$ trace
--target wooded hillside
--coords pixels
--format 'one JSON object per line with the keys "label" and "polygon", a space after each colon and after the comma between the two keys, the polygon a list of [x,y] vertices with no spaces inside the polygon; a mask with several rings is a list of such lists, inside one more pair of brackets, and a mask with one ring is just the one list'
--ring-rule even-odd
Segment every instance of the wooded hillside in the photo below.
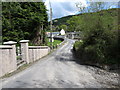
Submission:
{"label": "wooded hillside", "polygon": [[53,23],[55,27],[59,27],[59,29],[64,28],[68,27],[67,28],[66,31],[77,31],[82,30],[88,28],[90,27],[88,27],[84,28],[86,27],[82,24],[84,23],[88,23],[88,20],[90,19],[88,19],[84,20],[83,18],[90,16],[88,17],[90,18],[91,17],[91,20],[89,22],[89,23],[91,27],[94,23],[92,21],[91,22],[93,16],[91,15],[94,15],[94,17],[97,17],[97,15],[102,16],[102,18],[105,20],[101,23],[103,23],[103,25],[107,25],[109,23],[110,28],[111,26],[114,30],[115,28],[115,27],[118,28],[115,26],[114,27],[114,29],[113,26],[113,25],[119,25],[118,24],[118,9],[120,8],[114,8],[112,9],[104,10],[97,12],[90,13],[86,13],[75,15],[68,16],[53,20]]}
{"label": "wooded hillside", "polygon": [[[101,11],[85,13],[77,15],[71,16],[66,17],[58,19],[54,20],[54,25],[69,32],[73,32],[75,31],[80,32],[78,31],[82,32],[83,36],[82,34],[81,40],[76,41],[76,42],[74,45],[75,55],[78,59],[78,62],[80,62],[88,64],[99,65],[97,64],[104,65],[120,65],[120,44],[119,39],[120,41],[120,34],[119,29],[120,31],[119,14],[120,8],[113,8],[115,9],[101,10]],[[57,20],[57,22],[55,21]]]}

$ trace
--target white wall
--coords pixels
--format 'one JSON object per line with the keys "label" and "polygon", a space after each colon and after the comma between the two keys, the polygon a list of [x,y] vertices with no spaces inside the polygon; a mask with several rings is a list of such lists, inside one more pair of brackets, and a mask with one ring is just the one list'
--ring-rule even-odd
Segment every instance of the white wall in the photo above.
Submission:
{"label": "white wall", "polygon": [[17,68],[16,57],[16,53],[15,55],[16,52],[14,51],[16,51],[14,47],[10,46],[0,46],[0,77],[8,73],[15,71]]}

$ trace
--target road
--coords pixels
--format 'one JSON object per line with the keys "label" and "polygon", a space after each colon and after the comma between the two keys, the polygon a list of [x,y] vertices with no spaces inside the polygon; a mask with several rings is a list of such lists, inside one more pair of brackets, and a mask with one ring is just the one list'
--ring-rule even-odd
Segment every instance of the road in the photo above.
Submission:
{"label": "road", "polygon": [[118,85],[118,74],[105,71],[98,68],[93,67],[84,65],[80,65],[75,62],[71,51],[73,46],[74,40],[68,40],[68,42],[54,52],[47,56],[48,57],[43,58],[36,63],[32,65],[32,66],[21,72],[6,79],[2,80],[2,87],[5,88],[97,88],[114,87]]}

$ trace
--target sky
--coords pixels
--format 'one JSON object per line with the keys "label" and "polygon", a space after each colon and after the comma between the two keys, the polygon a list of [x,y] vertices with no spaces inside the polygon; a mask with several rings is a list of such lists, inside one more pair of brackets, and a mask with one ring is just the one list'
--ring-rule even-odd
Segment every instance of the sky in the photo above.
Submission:
{"label": "sky", "polygon": [[50,0],[44,0],[46,6],[48,10],[47,14],[48,13],[49,16],[50,14],[49,10],[50,8],[49,1],[51,2],[51,5],[53,14],[52,19],[58,18],[70,15],[76,15],[74,14],[78,13],[78,11],[76,7],[76,4],[74,3],[81,2],[82,2],[84,6],[88,5],[86,4],[86,0]]}
{"label": "sky", "polygon": [[[52,19],[60,18],[65,16],[78,14],[78,9],[76,7],[76,3],[77,3],[81,2],[83,6],[87,7],[88,5],[88,1],[87,3],[88,0],[42,0],[44,1],[46,6],[48,10],[48,12],[47,12],[50,19],[50,13],[49,9],[50,11],[50,6],[49,1],[51,2],[52,12],[53,13],[52,16],[53,14]],[[113,0],[108,0],[109,2],[113,1]],[[115,8],[115,6],[110,7],[113,8]],[[117,1],[114,0],[115,1],[116,2],[118,1],[116,0]]]}

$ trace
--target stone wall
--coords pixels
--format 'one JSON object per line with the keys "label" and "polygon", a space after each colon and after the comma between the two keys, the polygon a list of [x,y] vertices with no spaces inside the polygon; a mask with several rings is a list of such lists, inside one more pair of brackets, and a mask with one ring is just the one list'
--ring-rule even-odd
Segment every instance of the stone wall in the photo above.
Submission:
{"label": "stone wall", "polygon": [[22,40],[20,41],[21,45],[22,57],[22,59],[28,64],[37,60],[45,56],[49,53],[50,49],[48,46],[28,46],[28,44],[29,40]]}
{"label": "stone wall", "polygon": [[[15,71],[18,67],[17,59],[16,50],[16,42],[12,41],[8,41],[10,42],[4,42],[4,45],[0,45],[0,77],[11,72]],[[22,40],[20,41],[21,45],[21,55],[22,61],[23,61],[27,64],[28,64],[35,61],[40,59],[41,58],[45,56],[50,52],[50,48],[47,46],[28,46],[28,44],[29,40]]]}

